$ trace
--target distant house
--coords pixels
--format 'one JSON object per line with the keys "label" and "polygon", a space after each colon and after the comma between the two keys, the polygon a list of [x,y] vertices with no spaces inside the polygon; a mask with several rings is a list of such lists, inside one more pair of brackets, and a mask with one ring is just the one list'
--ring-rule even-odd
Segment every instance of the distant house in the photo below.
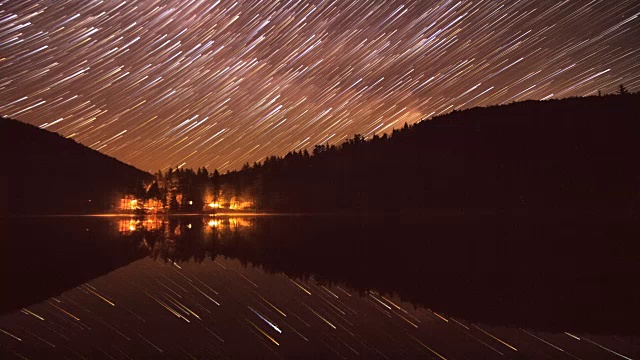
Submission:
{"label": "distant house", "polygon": [[165,207],[162,201],[158,199],[140,199],[130,194],[128,194],[123,196],[120,200],[119,209],[120,212],[129,213],[134,213],[140,211],[147,213],[156,213],[165,212]]}
{"label": "distant house", "polygon": [[222,198],[217,201],[213,201],[208,203],[204,206],[204,211],[207,212],[213,211],[221,209],[234,210],[240,211],[249,210],[254,208],[254,203],[251,201],[247,201],[239,199],[233,197],[229,200],[227,200]]}

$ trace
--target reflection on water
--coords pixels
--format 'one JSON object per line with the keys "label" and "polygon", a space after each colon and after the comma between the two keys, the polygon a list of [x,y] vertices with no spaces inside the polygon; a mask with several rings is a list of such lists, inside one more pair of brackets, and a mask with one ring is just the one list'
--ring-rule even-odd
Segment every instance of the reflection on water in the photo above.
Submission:
{"label": "reflection on water", "polygon": [[[58,357],[115,358],[183,357],[188,358],[285,357],[462,358],[636,358],[640,353],[636,325],[638,290],[633,285],[639,270],[638,257],[630,252],[637,229],[591,224],[587,230],[571,224],[523,223],[504,224],[485,220],[389,218],[318,217],[185,217],[47,218],[12,220],[8,248],[5,298],[2,304],[5,315],[0,316],[0,350],[9,357],[44,358]],[[592,243],[607,234],[609,242]]]}

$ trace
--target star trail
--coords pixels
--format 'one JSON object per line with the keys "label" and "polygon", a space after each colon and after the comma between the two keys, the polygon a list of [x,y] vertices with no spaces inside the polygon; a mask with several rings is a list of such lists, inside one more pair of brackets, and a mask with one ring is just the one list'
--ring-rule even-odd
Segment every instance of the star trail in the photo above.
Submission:
{"label": "star trail", "polygon": [[[620,83],[632,91],[640,90],[640,2],[636,1],[298,1],[180,1],[176,0],[82,1],[77,0],[45,1],[0,1],[0,113],[67,136],[92,148],[148,171],[180,166],[232,170],[274,154],[281,155],[323,143],[336,144],[358,132],[367,137],[457,109],[531,99],[544,99],[612,93]],[[244,325],[250,329],[261,320],[255,317]]]}

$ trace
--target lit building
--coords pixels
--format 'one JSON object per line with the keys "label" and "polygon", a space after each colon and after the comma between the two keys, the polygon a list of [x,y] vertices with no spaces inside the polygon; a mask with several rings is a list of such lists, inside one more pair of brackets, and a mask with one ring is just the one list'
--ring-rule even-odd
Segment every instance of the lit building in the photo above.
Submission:
{"label": "lit building", "polygon": [[143,211],[146,213],[156,213],[165,211],[165,207],[162,201],[158,199],[152,199],[144,200],[135,198],[133,195],[126,195],[120,199],[120,203],[119,210],[123,212],[130,212]]}

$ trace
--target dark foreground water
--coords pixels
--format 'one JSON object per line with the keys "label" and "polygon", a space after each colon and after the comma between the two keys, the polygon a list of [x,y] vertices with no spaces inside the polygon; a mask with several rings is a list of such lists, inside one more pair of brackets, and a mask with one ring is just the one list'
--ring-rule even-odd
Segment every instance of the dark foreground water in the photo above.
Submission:
{"label": "dark foreground water", "polygon": [[112,359],[167,358],[314,358],[553,359],[637,359],[640,355],[640,283],[639,226],[633,222],[592,219],[588,221],[444,217],[427,218],[408,215],[379,217],[328,216],[174,217],[62,217],[10,219],[7,243],[3,244],[2,291],[0,307],[0,358],[59,358]]}

